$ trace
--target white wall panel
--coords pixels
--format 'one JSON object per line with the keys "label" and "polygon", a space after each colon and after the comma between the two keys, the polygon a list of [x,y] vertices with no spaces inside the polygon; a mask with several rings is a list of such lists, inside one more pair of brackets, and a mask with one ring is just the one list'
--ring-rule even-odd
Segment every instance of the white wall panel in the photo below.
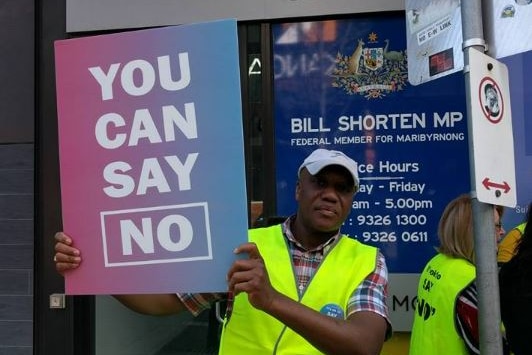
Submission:
{"label": "white wall panel", "polygon": [[340,14],[404,10],[404,0],[251,0],[115,0],[66,0],[67,8],[67,32],[77,32],[147,27],[198,22],[227,18],[235,18],[239,21]]}

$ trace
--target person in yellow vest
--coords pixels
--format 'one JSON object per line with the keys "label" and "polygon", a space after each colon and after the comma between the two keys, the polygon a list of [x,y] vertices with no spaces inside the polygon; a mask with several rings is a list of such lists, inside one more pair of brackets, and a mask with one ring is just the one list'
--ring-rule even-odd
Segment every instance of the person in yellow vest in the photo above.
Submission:
{"label": "person in yellow vest", "polygon": [[522,223],[511,229],[501,241],[498,246],[497,261],[500,266],[505,263],[509,261],[514,255],[517,245],[520,240],[525,228],[526,223]]}
{"label": "person in yellow vest", "polygon": [[500,269],[499,277],[501,316],[505,328],[508,341],[512,353],[516,355],[528,355],[532,354],[532,338],[530,332],[530,320],[532,316],[532,225],[532,204],[528,204],[527,221],[523,230],[522,235],[518,242],[515,255],[506,263]]}
{"label": "person in yellow vest", "polygon": [[[386,303],[388,274],[384,258],[377,248],[365,245],[341,233],[340,228],[351,211],[352,202],[359,185],[356,162],[341,152],[317,148],[306,158],[298,169],[295,196],[298,206],[296,213],[279,225],[249,230],[249,242],[235,248],[235,254],[247,254],[247,258],[235,260],[227,274],[229,299],[218,353],[231,355],[240,354],[379,354],[385,339],[392,333]],[[125,305],[138,312],[154,315],[174,314],[186,309],[196,314],[224,295],[210,294],[168,294],[164,295],[120,295],[114,296]],[[54,259],[58,273],[74,272],[81,262],[81,251],[75,248],[72,237],[59,231],[55,236],[56,242]]]}
{"label": "person in yellow vest", "polygon": [[[420,276],[417,294],[417,300],[410,342],[409,355],[425,355],[429,354],[454,355],[480,354],[479,347],[478,313],[475,280],[476,274],[474,249],[473,222],[471,202],[471,196],[464,194],[452,200],[446,207],[441,215],[438,227],[438,236],[440,244],[437,255],[432,258],[426,265]],[[493,239],[505,234],[500,222],[503,211],[502,206],[494,206],[493,211],[495,224]]]}

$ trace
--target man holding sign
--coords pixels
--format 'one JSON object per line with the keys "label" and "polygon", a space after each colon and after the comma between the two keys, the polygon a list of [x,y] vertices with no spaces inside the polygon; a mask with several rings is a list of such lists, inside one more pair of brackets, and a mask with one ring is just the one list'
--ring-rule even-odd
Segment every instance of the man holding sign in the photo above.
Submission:
{"label": "man holding sign", "polygon": [[[229,301],[220,344],[220,354],[262,354],[266,353],[331,354],[379,354],[384,341],[392,333],[386,305],[387,283],[387,271],[384,258],[376,248],[365,245],[340,233],[340,228],[351,211],[352,202],[359,185],[357,163],[341,152],[317,148],[299,166],[295,195],[298,205],[297,212],[280,225],[249,230],[249,242],[236,247],[234,253],[248,256],[234,261],[227,274]],[[210,302],[223,296],[218,294],[182,294],[116,295],[117,299],[132,310],[151,315],[168,315],[187,309],[195,314],[208,307]],[[62,274],[75,272],[82,260],[80,250],[76,249],[72,238],[61,232],[56,234],[55,261],[57,271]]]}

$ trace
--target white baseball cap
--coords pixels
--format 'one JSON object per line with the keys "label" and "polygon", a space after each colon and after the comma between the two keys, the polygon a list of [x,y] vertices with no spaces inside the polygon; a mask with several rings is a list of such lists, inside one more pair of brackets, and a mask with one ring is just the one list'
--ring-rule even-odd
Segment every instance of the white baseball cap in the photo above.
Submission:
{"label": "white baseball cap", "polygon": [[331,165],[338,165],[347,169],[352,176],[355,186],[358,187],[359,183],[357,168],[357,163],[342,152],[334,150],[329,150],[320,148],[313,151],[303,162],[299,168],[298,175],[299,176],[303,168],[307,168],[307,169],[311,175],[315,175],[324,168]]}

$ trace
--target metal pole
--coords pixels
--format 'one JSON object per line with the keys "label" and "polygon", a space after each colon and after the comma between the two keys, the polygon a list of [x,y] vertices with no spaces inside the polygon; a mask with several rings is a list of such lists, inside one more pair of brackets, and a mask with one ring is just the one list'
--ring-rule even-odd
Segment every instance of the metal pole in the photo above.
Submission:
{"label": "metal pole", "polygon": [[480,338],[480,354],[485,355],[502,355],[502,345],[500,307],[498,279],[498,271],[496,259],[496,245],[493,211],[492,205],[479,202],[474,188],[476,184],[473,140],[470,88],[469,61],[468,48],[472,47],[484,53],[486,48],[483,35],[482,14],[481,0],[462,0],[461,5],[464,63],[464,71],[466,92],[469,146],[470,170],[472,193],[472,201],[476,266],[476,281],[478,296],[478,315]]}

